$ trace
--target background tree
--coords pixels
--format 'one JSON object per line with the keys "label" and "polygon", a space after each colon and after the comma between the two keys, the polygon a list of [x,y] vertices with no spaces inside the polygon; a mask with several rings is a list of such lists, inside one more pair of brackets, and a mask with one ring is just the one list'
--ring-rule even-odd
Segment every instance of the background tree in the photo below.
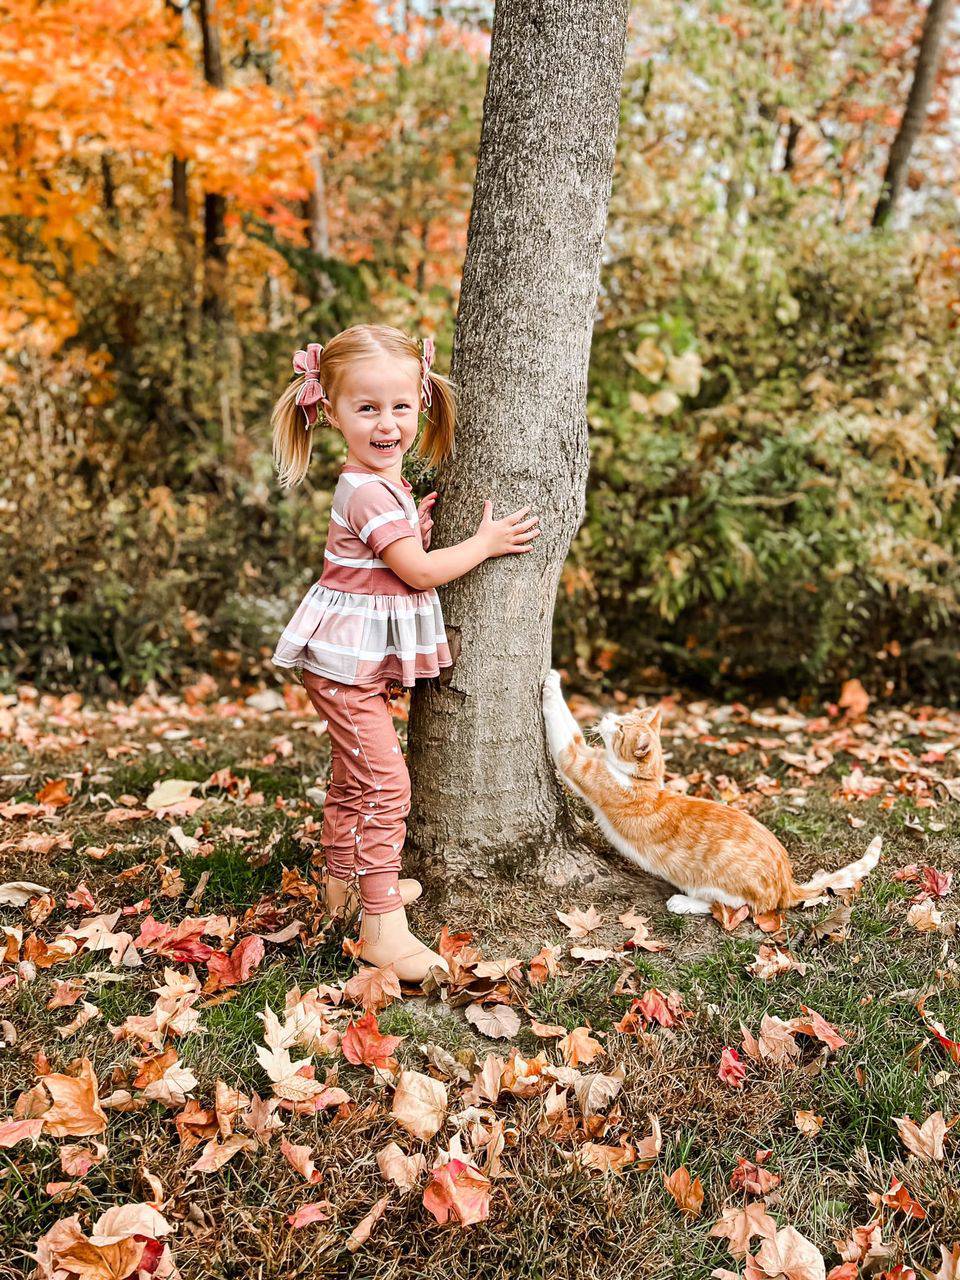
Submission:
{"label": "background tree", "polygon": [[930,0],[922,30],[910,90],[902,118],[890,149],[880,195],[875,208],[872,220],[874,227],[886,226],[897,205],[907,176],[909,160],[918,136],[923,128],[936,79],[941,49],[953,8],[953,0]]}
{"label": "background tree", "polygon": [[437,542],[456,541],[472,532],[488,494],[501,514],[528,503],[541,517],[543,533],[532,553],[520,559],[488,563],[445,589],[443,600],[448,626],[461,645],[451,680],[416,692],[411,720],[411,757],[416,809],[410,828],[415,846],[456,870],[493,865],[499,857],[533,859],[559,845],[557,786],[543,742],[540,689],[550,662],[553,605],[563,561],[582,515],[588,460],[585,394],[600,260],[617,132],[627,8],[625,0],[603,0],[590,4],[552,0],[533,8],[522,0],[498,0],[453,356],[460,411],[457,456],[443,469],[437,523]]}

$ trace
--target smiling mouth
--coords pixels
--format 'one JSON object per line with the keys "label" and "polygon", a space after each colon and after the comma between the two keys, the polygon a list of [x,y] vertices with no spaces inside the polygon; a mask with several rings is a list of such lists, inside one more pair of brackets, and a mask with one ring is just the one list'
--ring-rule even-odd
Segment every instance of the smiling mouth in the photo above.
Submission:
{"label": "smiling mouth", "polygon": [[382,442],[372,441],[371,442],[372,447],[382,452],[389,452],[399,445],[399,441],[396,440]]}

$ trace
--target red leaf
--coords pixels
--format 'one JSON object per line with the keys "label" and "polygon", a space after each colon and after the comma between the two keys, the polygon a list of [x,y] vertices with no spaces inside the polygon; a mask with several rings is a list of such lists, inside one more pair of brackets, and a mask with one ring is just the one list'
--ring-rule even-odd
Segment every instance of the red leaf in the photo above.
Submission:
{"label": "red leaf", "polygon": [[341,1046],[344,1056],[351,1064],[383,1067],[404,1037],[385,1035],[380,1033],[376,1017],[369,1011],[359,1021],[351,1023],[342,1036]]}
{"label": "red leaf", "polygon": [[264,958],[265,950],[262,938],[257,935],[249,935],[240,941],[229,954],[217,951],[212,952],[207,962],[210,973],[210,980],[204,989],[208,992],[238,985],[247,980],[252,972],[260,965]]}
{"label": "red leaf", "polygon": [[725,1046],[722,1051],[718,1077],[721,1082],[732,1088],[741,1088],[746,1075],[746,1070],[736,1050]]}

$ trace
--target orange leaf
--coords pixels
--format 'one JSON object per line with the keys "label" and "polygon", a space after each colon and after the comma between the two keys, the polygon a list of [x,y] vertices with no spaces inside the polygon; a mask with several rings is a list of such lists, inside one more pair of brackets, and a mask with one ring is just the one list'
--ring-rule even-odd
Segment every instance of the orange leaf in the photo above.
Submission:
{"label": "orange leaf", "polygon": [[698,1176],[692,1180],[686,1166],[682,1166],[671,1175],[663,1177],[665,1187],[684,1214],[692,1218],[698,1217],[702,1210],[704,1191]]}
{"label": "orange leaf", "polygon": [[344,1033],[341,1042],[341,1048],[345,1058],[354,1065],[361,1065],[383,1067],[404,1038],[380,1033],[376,1018],[372,1012],[368,1012],[357,1022],[352,1022]]}
{"label": "orange leaf", "polygon": [[76,1076],[54,1073],[42,1076],[42,1083],[53,1098],[53,1105],[43,1114],[44,1130],[51,1137],[87,1136],[102,1133],[107,1126],[107,1118],[99,1102],[97,1080],[90,1060],[85,1058],[80,1061]]}
{"label": "orange leaf", "polygon": [[389,1005],[392,1001],[401,997],[401,989],[399,980],[394,970],[390,967],[378,968],[366,965],[353,975],[344,986],[344,995],[353,1002],[361,1005],[364,1010],[375,1014]]}

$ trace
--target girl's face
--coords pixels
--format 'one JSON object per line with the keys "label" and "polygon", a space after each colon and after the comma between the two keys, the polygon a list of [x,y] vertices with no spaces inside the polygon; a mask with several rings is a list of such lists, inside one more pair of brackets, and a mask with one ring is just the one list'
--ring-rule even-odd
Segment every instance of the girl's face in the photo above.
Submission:
{"label": "girl's face", "polygon": [[358,360],[348,368],[339,381],[333,401],[325,399],[322,404],[326,418],[345,438],[348,448],[347,461],[371,471],[384,473],[399,479],[403,454],[411,447],[417,433],[420,390],[419,366],[415,361],[379,354]]}

